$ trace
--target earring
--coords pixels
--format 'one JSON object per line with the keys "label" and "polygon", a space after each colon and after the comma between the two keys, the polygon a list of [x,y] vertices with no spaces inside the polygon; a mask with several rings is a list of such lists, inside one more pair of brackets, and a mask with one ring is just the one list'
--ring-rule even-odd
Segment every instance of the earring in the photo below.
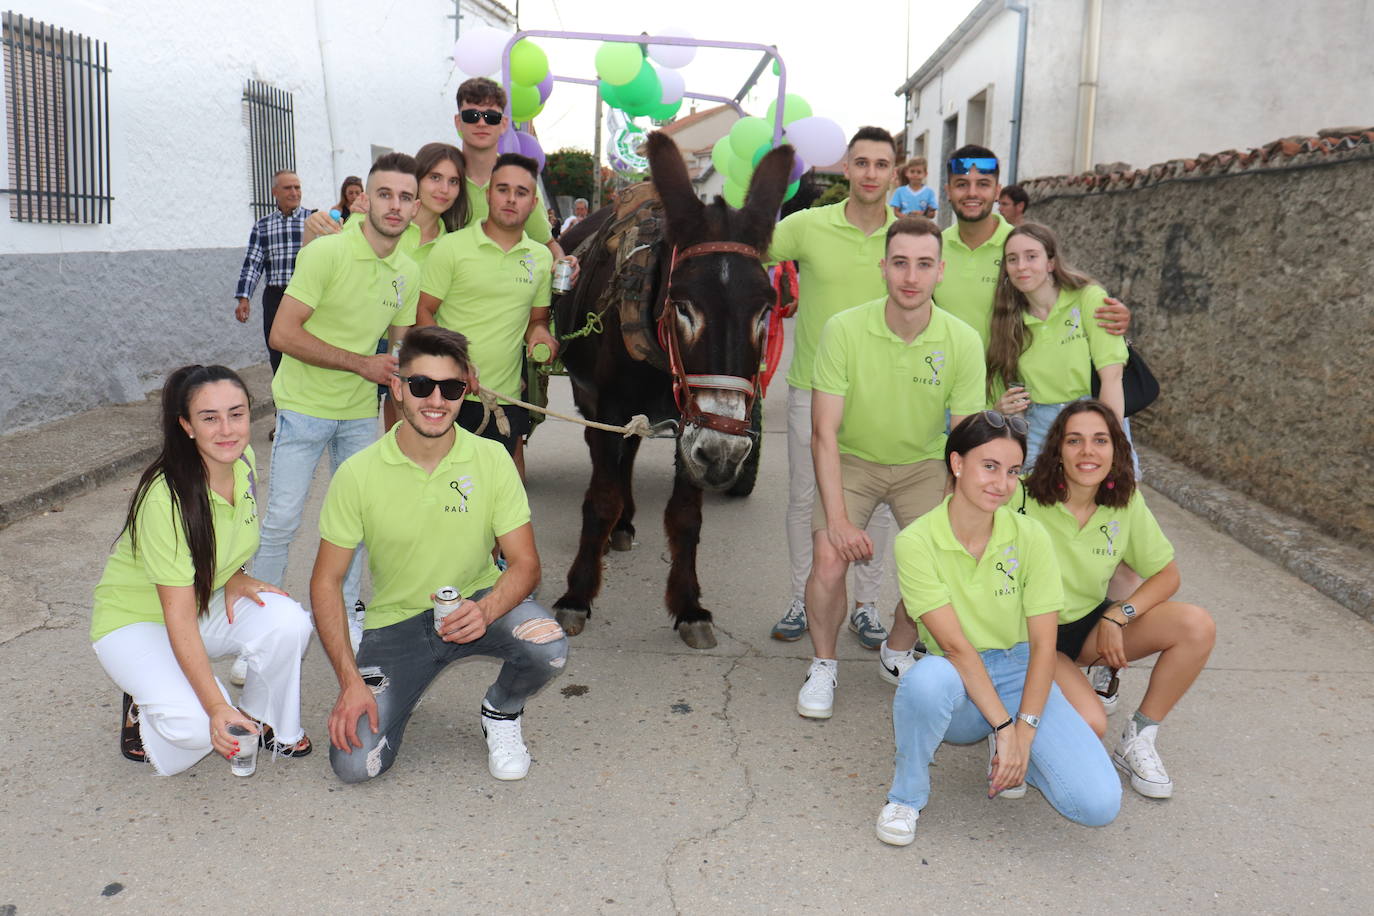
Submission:
{"label": "earring", "polygon": [[1115,481],[1109,478],[1106,482],[1107,489],[1111,490],[1115,489],[1116,485]]}

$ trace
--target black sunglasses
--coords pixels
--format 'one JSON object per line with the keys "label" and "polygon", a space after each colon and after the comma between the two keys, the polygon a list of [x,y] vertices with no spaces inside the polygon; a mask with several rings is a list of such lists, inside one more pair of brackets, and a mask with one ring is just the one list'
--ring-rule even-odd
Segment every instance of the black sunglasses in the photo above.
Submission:
{"label": "black sunglasses", "polygon": [[421,375],[402,376],[398,375],[399,379],[408,385],[410,392],[414,397],[423,399],[429,397],[437,385],[443,398],[450,401],[460,400],[464,395],[468,386],[466,381],[461,379],[449,379],[437,380]]}
{"label": "black sunglasses", "polygon": [[488,109],[482,110],[472,108],[460,110],[461,121],[468,124],[476,124],[480,119],[485,121],[488,125],[495,126],[501,124],[504,119],[504,112],[494,109]]}
{"label": "black sunglasses", "polygon": [[1024,436],[1028,434],[1028,425],[1025,419],[1019,416],[1008,416],[993,410],[985,410],[981,413],[988,424],[997,429],[1009,427],[1014,433]]}

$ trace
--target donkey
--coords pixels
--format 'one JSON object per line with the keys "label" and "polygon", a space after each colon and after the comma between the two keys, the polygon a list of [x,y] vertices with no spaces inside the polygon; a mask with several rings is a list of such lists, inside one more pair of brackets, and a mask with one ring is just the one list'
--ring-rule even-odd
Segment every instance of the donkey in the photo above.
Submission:
{"label": "donkey", "polygon": [[[656,132],[647,139],[652,182],[623,192],[621,202],[587,218],[562,239],[566,250],[576,249],[584,267],[577,287],[555,304],[557,325],[564,334],[597,325],[601,331],[565,339],[562,355],[580,412],[589,419],[620,426],[637,414],[678,427],[674,487],[663,518],[672,558],[664,600],[679,635],[693,649],[716,646],[711,612],[703,608],[695,563],[701,527],[703,489],[725,490],[733,483],[755,443],[749,426],[769,311],[775,297],[763,263],[794,160],[790,146],[770,151],[757,166],[742,209],[734,210],[719,197],[709,206],[698,200],[678,148],[668,136]],[[567,591],[554,603],[557,619],[570,636],[582,632],[601,584],[605,549],[629,550],[634,537],[632,475],[640,440],[587,428],[585,436],[592,460],[591,480],[584,499],[579,549],[567,576]]]}

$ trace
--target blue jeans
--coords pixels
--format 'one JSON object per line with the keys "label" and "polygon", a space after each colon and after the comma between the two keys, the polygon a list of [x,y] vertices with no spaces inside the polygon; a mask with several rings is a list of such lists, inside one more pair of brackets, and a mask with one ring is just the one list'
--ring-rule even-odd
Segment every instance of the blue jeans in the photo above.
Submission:
{"label": "blue jeans", "polygon": [[[528,599],[492,623],[480,640],[465,644],[446,642],[435,632],[433,611],[426,611],[392,625],[365,631],[357,656],[359,672],[372,689],[378,706],[378,732],[373,734],[365,714],[359,718],[356,731],[363,745],[346,753],[331,745],[329,758],[334,772],[346,783],[362,782],[379,776],[393,765],[412,711],[435,678],[448,664],[475,655],[495,657],[503,662],[495,682],[486,690],[485,701],[498,712],[515,713],[522,711],[527,699],[564,669],[569,641],[561,631],[547,627],[553,620],[543,607]],[[480,598],[485,592],[480,590],[473,598]]]}
{"label": "blue jeans", "polygon": [[[1050,427],[1059,414],[1070,402],[1055,404],[1032,404],[1024,414],[1029,427],[1027,438],[1027,454],[1023,465],[1024,473],[1029,473],[1042,448]],[[1133,447],[1132,452],[1133,471],[1136,481],[1140,481],[1140,472],[1138,456]],[[1122,420],[1123,433],[1133,446],[1129,417]]]}
{"label": "blue jeans", "polygon": [[[965,745],[984,739],[993,729],[968,696],[958,670],[942,656],[930,655],[919,660],[901,679],[892,705],[896,745],[895,774],[888,801],[921,810],[928,802],[930,793],[929,767],[942,741]],[[1120,780],[1100,740],[1053,683],[1030,752],[1026,781],[1037,788],[1057,811],[1076,823],[1099,827],[1111,822],[1119,811],[1121,795]],[[1022,643],[1006,650],[988,650],[979,654],[1004,706],[1014,714],[1019,708],[1029,657],[1029,643]]]}
{"label": "blue jeans", "polygon": [[[330,450],[331,475],[344,460],[371,444],[375,439],[376,419],[331,420],[314,417],[288,410],[278,410],[270,469],[267,509],[261,523],[259,548],[253,560],[253,575],[281,588],[285,579],[289,548],[298,530],[316,468],[326,447]],[[359,595],[364,551],[360,548],[354,554],[343,584],[345,608],[351,611]]]}

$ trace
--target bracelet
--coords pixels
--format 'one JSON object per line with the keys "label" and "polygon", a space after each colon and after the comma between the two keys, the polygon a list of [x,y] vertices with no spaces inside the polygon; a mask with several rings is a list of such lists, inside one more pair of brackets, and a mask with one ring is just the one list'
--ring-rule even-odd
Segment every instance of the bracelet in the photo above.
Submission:
{"label": "bracelet", "polygon": [[999,732],[1004,729],[1013,725],[1015,721],[1014,717],[1009,716],[1007,720],[1001,724],[994,727],[993,732]]}
{"label": "bracelet", "polygon": [[1126,628],[1127,624],[1105,616],[1105,613],[1102,618],[1102,619],[1117,625],[1119,627],[1124,630]]}

